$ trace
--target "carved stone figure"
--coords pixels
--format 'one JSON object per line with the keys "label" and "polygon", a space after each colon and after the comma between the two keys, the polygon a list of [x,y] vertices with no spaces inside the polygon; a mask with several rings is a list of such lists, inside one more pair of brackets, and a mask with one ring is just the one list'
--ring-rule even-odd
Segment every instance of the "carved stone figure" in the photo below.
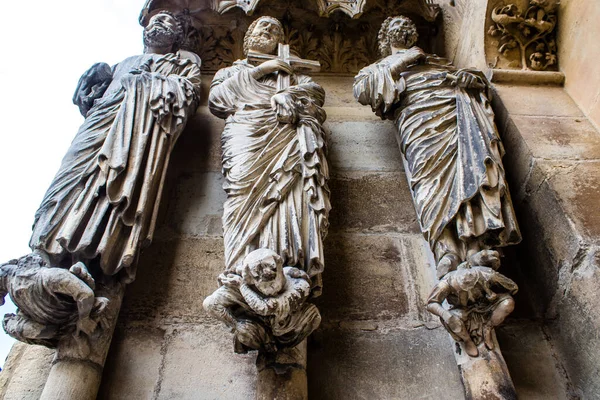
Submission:
{"label": "carved stone figure", "polygon": [[[517,285],[511,280],[489,267],[478,266],[471,261],[461,264],[456,271],[452,271],[445,275],[435,287],[429,297],[427,309],[432,313],[438,316],[446,328],[456,340],[464,343],[466,351],[470,356],[475,357],[479,354],[477,347],[482,341],[490,351],[494,348],[493,334],[493,328],[501,324],[504,320],[514,309],[514,301],[512,297],[518,290]],[[450,309],[446,310],[442,304],[446,299],[450,305]],[[504,293],[496,293],[491,289],[495,287],[502,289]]]}
{"label": "carved stone figure", "polygon": [[385,58],[361,71],[355,78],[354,93],[360,104],[370,105],[375,113],[383,118],[396,120],[401,150],[406,159],[406,166],[414,202],[423,233],[429,242],[437,262],[438,277],[456,269],[460,263],[479,251],[520,242],[520,236],[502,165],[503,147],[493,121],[494,115],[489,102],[490,91],[487,80],[479,71],[455,68],[446,60],[433,55],[427,55],[419,47],[413,47],[417,39],[416,27],[406,17],[396,17],[385,20],[380,32],[380,49]]}
{"label": "carved stone figure", "polygon": [[435,256],[438,279],[455,270],[460,264],[471,259],[480,260],[475,266],[496,267],[500,264],[499,253],[490,249],[517,243],[521,240],[502,164],[503,147],[494,122],[494,114],[491,108],[489,83],[481,72],[469,69],[457,69],[448,61],[434,55],[428,55],[416,46],[417,34],[415,25],[406,16],[389,17],[383,24],[379,34],[380,50],[384,58],[360,71],[354,82],[354,95],[361,104],[369,105],[380,118],[394,120],[398,129],[398,141],[405,159],[406,171],[421,229]]}
{"label": "carved stone figure", "polygon": [[[161,12],[153,16],[144,32],[145,53],[127,59],[111,68],[105,63],[96,64],[81,77],[74,98],[85,118],[36,214],[30,244],[34,254],[3,266],[5,292],[9,292],[20,310],[15,317],[6,317],[4,325],[8,333],[20,340],[55,345],[57,337],[75,330],[90,334],[96,324],[90,321],[90,313],[97,313],[105,300],[94,296],[94,277],[118,276],[125,283],[134,279],[136,262],[140,249],[151,241],[164,179],[171,151],[189,116],[194,113],[198,98],[200,78],[198,61],[176,52],[181,39],[182,27],[171,13]],[[31,335],[39,325],[41,332]]]}
{"label": "carved stone figure", "polygon": [[[57,268],[50,268],[39,255],[31,254],[0,266],[0,302],[4,304],[4,297],[9,294],[14,304],[18,307],[17,314],[5,314],[3,321],[3,327],[8,334],[17,339],[27,343],[55,347],[65,332],[72,332],[78,344],[87,347],[89,338],[95,330],[109,299],[94,296],[95,282],[83,263],[79,262],[69,269]],[[90,350],[81,348],[81,352],[85,353]]]}
{"label": "carved stone figure", "polygon": [[[321,286],[320,275],[323,270],[323,239],[327,231],[329,210],[328,167],[325,157],[325,135],[322,126],[326,116],[322,108],[325,94],[322,88],[305,75],[296,73],[296,69],[312,69],[313,63],[290,56],[282,42],[283,32],[280,22],[270,17],[261,17],[251,24],[244,40],[244,46],[248,59],[236,61],[233,66],[221,70],[214,76],[209,97],[209,108],[213,114],[227,121],[222,136],[224,187],[227,194],[223,216],[226,274],[238,274],[244,259],[256,249],[270,249],[280,256],[282,265],[294,268],[286,270],[286,276],[300,279],[299,271],[304,271],[312,284],[310,292],[312,296],[318,295]],[[292,320],[307,325],[303,328],[294,328],[295,332],[310,330],[316,317],[291,316]],[[279,344],[287,343],[282,330],[272,330]],[[221,284],[227,286],[236,285],[227,279],[221,279]],[[267,322],[263,327],[268,330],[273,327]],[[279,49],[281,57],[273,55]],[[294,312],[305,313],[304,308]]]}
{"label": "carved stone figure", "polygon": [[232,328],[235,336],[234,348],[237,353],[244,353],[250,350],[263,350],[274,353],[278,348],[295,346],[307,337],[320,324],[320,315],[316,306],[305,302],[310,294],[311,280],[304,271],[294,267],[283,267],[283,260],[277,253],[268,249],[258,249],[247,255],[242,264],[234,273],[224,273],[219,276],[219,282],[222,286],[204,301],[204,307],[215,317],[220,319]]}

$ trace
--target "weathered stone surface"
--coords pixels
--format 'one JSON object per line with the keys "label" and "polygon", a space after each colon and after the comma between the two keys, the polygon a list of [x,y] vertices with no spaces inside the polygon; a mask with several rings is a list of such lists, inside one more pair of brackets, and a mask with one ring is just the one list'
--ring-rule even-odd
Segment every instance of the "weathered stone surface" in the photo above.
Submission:
{"label": "weathered stone surface", "polygon": [[106,363],[99,392],[98,399],[115,400],[124,399],[152,399],[159,381],[159,373],[162,357],[162,345],[164,338],[164,331],[147,327],[126,329],[122,327],[116,330]]}
{"label": "weathered stone surface", "polygon": [[[356,102],[350,89],[352,86],[353,80],[353,76],[317,76],[313,79],[320,84],[323,84],[323,87],[326,92],[326,101],[325,103],[326,107],[347,107],[355,109],[360,109],[361,105]],[[358,110],[354,110],[354,112],[358,112]]]}
{"label": "weathered stone surface", "polygon": [[600,19],[600,9],[596,0],[581,0],[577,1],[569,0],[560,3],[558,12],[560,17],[558,35],[560,67],[567,77],[565,84],[565,88],[581,108],[596,125],[600,127],[600,74],[598,74],[598,61],[600,57],[600,48],[597,44],[600,27],[596,22]]}
{"label": "weathered stone surface", "polygon": [[329,139],[329,148],[328,158],[333,171],[357,170],[370,171],[403,171],[402,157],[396,141],[396,129],[390,121],[357,122],[351,121],[343,122],[329,122],[326,126],[330,132]]}
{"label": "weathered stone surface", "polygon": [[223,188],[223,178],[221,172],[194,172],[180,175],[176,181],[172,198],[169,205],[166,224],[170,229],[170,231],[182,236],[222,236],[222,222],[223,204],[226,198]]}
{"label": "weathered stone surface", "polygon": [[502,353],[510,371],[519,399],[534,400],[557,399],[565,399],[570,398],[568,383],[556,354],[549,339],[544,333],[538,323],[518,320],[509,322],[496,330]]}
{"label": "weathered stone surface", "polygon": [[[220,136],[224,126],[224,121],[212,116],[206,106],[200,106],[193,117],[189,121],[184,132],[175,147],[171,156],[171,164],[169,168],[177,174],[184,173],[215,171],[221,172],[221,147]],[[204,83],[207,78],[203,78]]]}
{"label": "weathered stone surface", "polygon": [[[51,364],[55,351],[42,346],[28,345],[17,342],[10,351],[15,357],[10,356],[1,373],[2,379],[0,389],[4,400],[36,400],[40,398],[42,392],[51,369]],[[8,379],[4,378],[5,373]]]}
{"label": "weathered stone surface", "polygon": [[129,287],[120,317],[120,321],[127,321],[152,322],[157,318],[172,322],[194,321],[204,318],[205,313],[202,307],[202,300],[218,287],[216,277],[224,270],[223,255],[223,242],[221,238],[199,238],[157,242],[145,252],[140,260],[139,268],[145,272],[138,275],[138,279]]}
{"label": "weathered stone surface", "polygon": [[348,234],[337,234],[329,236],[326,242],[326,252],[327,270],[323,275],[324,291],[317,303],[322,313],[324,323],[342,320],[384,320],[408,317],[415,319],[427,320],[428,316],[424,309],[426,299],[433,282],[433,278],[429,265],[429,255],[426,243],[419,234],[407,236],[395,236]]}
{"label": "weathered stone surface", "polygon": [[586,118],[566,117],[557,117],[553,118],[532,116],[513,116],[509,130],[517,130],[516,134],[520,134],[530,150],[533,157],[544,159],[567,160],[590,160],[600,158],[600,135]]}
{"label": "weathered stone surface", "polygon": [[241,355],[234,355],[231,351],[231,335],[224,326],[214,324],[199,326],[180,326],[167,337],[165,347],[166,354],[161,367],[160,379],[155,393],[156,399],[188,399],[193,400],[200,399],[229,400],[252,399],[256,390],[256,379],[255,354]]}
{"label": "weathered stone surface", "polygon": [[332,198],[332,207],[330,232],[340,231],[374,233],[392,232],[413,233],[420,233],[408,185],[404,173],[373,173],[348,172],[335,175],[330,182],[330,190],[337,195]]}
{"label": "weathered stone surface", "polygon": [[600,196],[600,161],[595,161],[582,163],[568,162],[540,162],[540,166],[545,173],[549,184],[554,190],[565,214],[575,223],[575,231],[593,241],[600,241],[600,212],[598,212],[598,200]]}
{"label": "weathered stone surface", "polygon": [[313,400],[372,399],[414,399],[421,398],[444,399],[463,399],[464,395],[459,375],[452,352],[451,341],[443,329],[428,330],[423,328],[405,330],[401,329],[387,332],[361,332],[338,329],[325,329],[318,331],[309,347],[308,369],[309,398]]}
{"label": "weathered stone surface", "polygon": [[524,86],[495,84],[494,87],[497,93],[501,98],[503,103],[507,110],[511,115],[528,115],[558,117],[583,117],[582,113],[575,103],[561,87],[550,87],[525,85]]}
{"label": "weathered stone surface", "polygon": [[582,398],[595,398],[600,391],[600,382],[598,378],[600,371],[598,360],[600,360],[600,349],[598,345],[598,332],[600,332],[600,294],[598,290],[600,286],[600,247],[594,246],[587,253],[578,264],[574,265],[574,270],[564,294],[556,304],[557,318],[549,323],[549,329],[552,336],[558,343],[557,350],[563,361],[567,370],[575,391]]}

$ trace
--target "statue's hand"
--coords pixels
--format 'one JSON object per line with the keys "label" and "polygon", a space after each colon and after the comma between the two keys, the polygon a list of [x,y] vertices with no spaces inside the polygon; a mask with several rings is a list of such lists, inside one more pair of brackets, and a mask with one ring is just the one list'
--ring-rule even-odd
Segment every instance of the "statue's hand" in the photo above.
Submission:
{"label": "statue's hand", "polygon": [[426,58],[426,53],[420,48],[416,46],[414,46],[406,51],[404,54],[404,59],[407,64],[415,64]]}
{"label": "statue's hand", "polygon": [[486,88],[486,86],[477,75],[467,71],[460,71],[455,75],[447,74],[447,78],[452,79],[457,86],[466,89],[477,89],[482,90]]}
{"label": "statue's hand", "polygon": [[225,275],[221,274],[219,278],[220,283],[225,286],[231,288],[239,288],[243,282],[242,277],[238,275],[234,274],[229,274]]}
{"label": "statue's hand", "polygon": [[448,326],[455,334],[459,334],[464,331],[466,332],[466,328],[463,322],[456,316],[449,312],[445,313],[444,313],[443,317],[442,317]]}
{"label": "statue's hand", "polygon": [[86,317],[79,320],[78,321],[76,325],[76,333],[78,334],[81,332],[87,335],[87,336],[91,336],[95,330],[98,324],[98,323],[89,317]]}
{"label": "statue's hand", "polygon": [[266,75],[273,73],[277,71],[281,71],[290,75],[294,72],[290,65],[281,60],[275,59],[265,62],[251,69],[250,73],[254,79],[259,79]]}
{"label": "statue's hand", "polygon": [[275,111],[278,121],[285,123],[289,123],[294,124],[297,120],[297,114],[296,105],[294,100],[292,96],[286,93],[282,92],[283,93],[278,93],[271,98],[271,102],[272,108]]}

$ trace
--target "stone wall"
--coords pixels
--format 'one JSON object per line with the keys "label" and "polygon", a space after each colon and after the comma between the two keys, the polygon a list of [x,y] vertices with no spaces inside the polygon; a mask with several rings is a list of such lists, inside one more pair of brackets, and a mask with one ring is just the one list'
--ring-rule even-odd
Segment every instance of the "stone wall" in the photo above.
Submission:
{"label": "stone wall", "polygon": [[[462,388],[447,334],[424,310],[425,299],[433,283],[427,246],[420,235],[394,134],[393,123],[378,120],[369,109],[359,105],[351,95],[352,78],[316,77],[326,90],[333,208],[330,231],[326,244],[326,271],[324,275],[324,294],[317,301],[323,316],[322,326],[309,341],[308,378],[310,399],[387,398],[413,398],[424,395],[437,398],[461,398]],[[154,398],[251,399],[255,390],[255,354],[237,355],[232,352],[232,336],[222,324],[209,318],[202,309],[202,300],[217,287],[216,277],[223,268],[223,249],[220,218],[225,197],[221,185],[219,136],[224,122],[209,114],[206,105],[202,105],[197,115],[180,140],[174,152],[162,214],[162,224],[150,249],[144,253],[139,266],[137,280],[128,290],[105,370],[99,399]]]}
{"label": "stone wall", "polygon": [[559,52],[559,68],[566,74],[565,88],[582,110],[596,126],[600,128],[600,47],[597,42],[600,35],[600,6],[597,0],[562,0],[559,9],[559,28],[558,32]]}
{"label": "stone wall", "polygon": [[562,87],[495,85],[496,93],[495,108],[506,150],[505,163],[524,240],[519,249],[521,288],[535,308],[531,315],[539,317],[559,359],[571,382],[570,394],[575,397],[595,398],[600,391],[598,377],[600,365],[600,351],[597,333],[600,329],[600,297],[597,292],[600,285],[600,219],[597,211],[600,192],[600,134]]}

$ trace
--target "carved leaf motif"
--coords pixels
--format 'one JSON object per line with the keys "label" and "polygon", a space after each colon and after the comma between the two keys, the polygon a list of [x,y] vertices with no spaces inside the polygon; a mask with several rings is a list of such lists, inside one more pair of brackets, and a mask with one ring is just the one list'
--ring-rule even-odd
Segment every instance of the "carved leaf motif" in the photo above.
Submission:
{"label": "carved leaf motif", "polygon": [[353,43],[349,40],[345,40],[340,32],[336,31],[332,35],[324,35],[321,49],[319,53],[323,60],[323,64],[328,66],[326,68],[334,72],[351,72],[353,68],[352,61],[353,57]]}
{"label": "carved leaf motif", "polygon": [[[498,44],[498,51],[506,57],[509,57],[509,50],[518,48],[521,62],[521,69],[545,70],[550,66],[556,65],[556,47],[553,37],[557,19],[555,13],[557,5],[546,0],[530,0],[528,8],[523,14],[515,4],[496,7],[492,12],[491,17],[495,24],[487,31],[490,36],[496,37],[503,34]],[[509,64],[514,65],[515,59]]]}
{"label": "carved leaf motif", "polygon": [[198,33],[198,39],[197,46],[194,51],[199,55],[202,60],[202,64],[203,68],[215,68],[218,64],[217,57],[216,48],[218,41],[214,34],[213,29],[209,27],[203,27]]}
{"label": "carved leaf motif", "polygon": [[318,52],[319,42],[318,38],[314,36],[313,32],[309,29],[307,30],[299,31],[296,29],[292,29],[287,37],[288,42],[291,48],[296,51],[301,58],[312,59],[317,59],[319,56]]}

